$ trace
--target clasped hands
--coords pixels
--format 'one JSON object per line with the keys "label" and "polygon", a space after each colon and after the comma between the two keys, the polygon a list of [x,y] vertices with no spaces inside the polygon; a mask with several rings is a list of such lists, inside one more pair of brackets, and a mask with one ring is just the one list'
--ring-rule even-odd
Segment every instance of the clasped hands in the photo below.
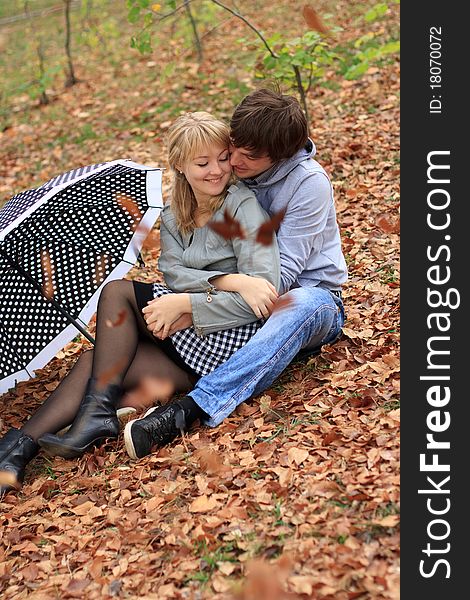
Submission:
{"label": "clasped hands", "polygon": [[147,306],[142,309],[144,319],[150,332],[156,337],[163,340],[179,330],[192,326],[191,305],[189,293],[176,293],[164,295],[148,302]]}
{"label": "clasped hands", "polygon": [[[142,312],[149,331],[156,337],[163,340],[178,331],[193,326],[190,295],[187,293],[174,293],[165,295],[150,301]],[[218,290],[238,292],[249,306],[258,319],[269,317],[278,298],[278,294],[274,286],[268,281],[261,277],[250,276],[245,274],[228,274],[214,279],[212,282]]]}

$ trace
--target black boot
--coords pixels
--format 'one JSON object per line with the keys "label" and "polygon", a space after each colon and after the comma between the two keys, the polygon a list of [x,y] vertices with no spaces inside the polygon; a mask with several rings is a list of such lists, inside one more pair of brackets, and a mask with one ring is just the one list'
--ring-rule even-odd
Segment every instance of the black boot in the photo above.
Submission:
{"label": "black boot", "polygon": [[102,390],[96,388],[96,383],[95,379],[90,379],[84,397],[81,402],[77,415],[70,429],[62,436],[46,433],[37,440],[39,444],[48,454],[69,458],[81,456],[88,449],[102,442],[107,438],[117,438],[119,433],[119,422],[116,412],[118,403],[123,393],[121,386],[115,385],[109,385]]}
{"label": "black boot", "polygon": [[19,489],[23,482],[26,466],[37,454],[39,450],[38,444],[29,436],[25,434],[20,430],[12,428],[6,434],[0,441],[0,477],[3,472],[4,477],[3,479],[4,483],[0,485],[0,498],[9,491],[13,489]]}

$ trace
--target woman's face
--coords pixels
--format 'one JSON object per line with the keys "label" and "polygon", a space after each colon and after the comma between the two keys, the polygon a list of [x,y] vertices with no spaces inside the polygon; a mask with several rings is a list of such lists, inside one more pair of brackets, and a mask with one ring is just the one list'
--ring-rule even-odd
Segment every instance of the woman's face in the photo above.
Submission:
{"label": "woman's face", "polygon": [[231,174],[230,160],[228,147],[218,145],[214,145],[203,149],[183,168],[183,172],[195,195],[197,201],[204,201],[213,196],[217,196],[223,193]]}

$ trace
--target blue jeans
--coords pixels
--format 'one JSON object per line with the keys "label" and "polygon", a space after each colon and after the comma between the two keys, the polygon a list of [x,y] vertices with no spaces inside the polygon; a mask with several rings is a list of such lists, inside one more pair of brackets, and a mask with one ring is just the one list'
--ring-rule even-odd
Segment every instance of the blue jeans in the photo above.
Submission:
{"label": "blue jeans", "polygon": [[290,304],[274,312],[263,326],[243,347],[238,350],[223,364],[199,380],[194,390],[188,393],[193,399],[211,418],[204,423],[215,428],[240,404],[249,398],[260,393],[269,387],[291,362],[300,351],[313,352],[326,343],[332,343],[338,339],[345,319],[343,305],[341,299],[325,289],[317,287],[302,287],[291,290],[287,295],[291,300]]}

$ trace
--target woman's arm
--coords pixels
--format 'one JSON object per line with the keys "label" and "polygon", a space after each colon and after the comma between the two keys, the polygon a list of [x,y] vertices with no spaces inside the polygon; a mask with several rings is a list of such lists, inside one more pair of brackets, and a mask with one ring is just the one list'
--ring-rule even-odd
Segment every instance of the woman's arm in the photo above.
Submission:
{"label": "woman's arm", "polygon": [[213,287],[209,280],[212,277],[216,277],[224,274],[223,271],[215,270],[199,269],[188,267],[184,264],[183,255],[184,249],[181,237],[173,227],[171,219],[167,222],[167,215],[163,215],[160,225],[161,252],[158,264],[160,271],[163,273],[166,285],[173,291],[178,293],[185,292],[204,292]]}
{"label": "woman's arm", "polygon": [[168,286],[175,291],[190,292],[191,310],[175,320],[169,330],[169,334],[194,324],[196,331],[201,335],[253,322],[262,315],[268,316],[280,279],[279,252],[274,234],[272,245],[266,246],[253,242],[258,229],[268,218],[258,203],[253,193],[243,186],[231,192],[230,207],[246,232],[247,239],[233,239],[232,244],[239,273],[228,274],[223,272],[187,267],[183,260],[183,242],[172,221],[172,215],[163,215],[160,229],[162,249],[159,265]]}
{"label": "woman's arm", "polygon": [[[256,281],[257,277],[264,279],[277,289],[280,284],[280,267],[279,252],[275,235],[270,245],[265,245],[255,242],[256,234],[259,228],[268,218],[253,194],[245,186],[241,186],[234,192],[232,197],[228,199],[229,210],[233,211],[233,217],[239,221],[247,236],[243,239],[237,238],[232,240],[233,249],[237,260],[237,271],[244,276],[243,280],[225,277],[220,281],[217,276],[209,280],[214,286],[214,293],[210,295],[210,301],[203,294],[191,294],[192,315],[194,326],[199,333],[204,334],[252,322],[257,319],[259,314],[267,313],[274,296],[274,291],[263,282]],[[255,311],[239,292],[225,291],[217,291],[217,285],[231,287],[239,286],[242,280],[241,286],[247,295],[250,293],[250,284],[253,291],[257,285],[265,288],[266,297],[262,307],[256,304]]]}
{"label": "woman's arm", "polygon": [[272,311],[273,305],[278,297],[277,290],[271,282],[261,277],[252,276],[241,273],[229,274],[214,278],[211,281],[217,290],[233,292],[238,292],[249,306],[255,315],[259,318],[268,318]]}

